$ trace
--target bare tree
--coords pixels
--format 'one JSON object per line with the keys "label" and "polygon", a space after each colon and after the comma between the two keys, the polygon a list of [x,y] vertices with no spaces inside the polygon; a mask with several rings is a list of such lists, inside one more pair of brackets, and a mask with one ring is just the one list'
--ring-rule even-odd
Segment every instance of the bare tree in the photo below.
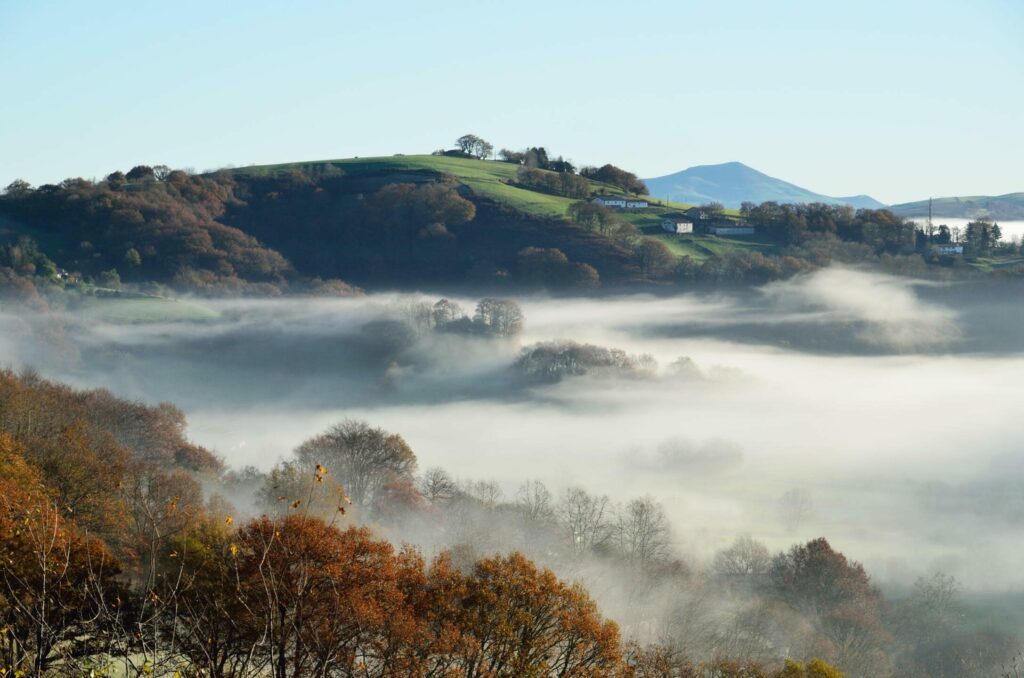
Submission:
{"label": "bare tree", "polygon": [[778,503],[779,515],[786,529],[792,532],[798,529],[813,517],[814,513],[813,501],[809,492],[802,488],[793,488],[785,492],[780,498]]}
{"label": "bare tree", "polygon": [[464,312],[458,303],[442,298],[433,305],[432,315],[433,315],[434,326],[440,328],[465,316]]}
{"label": "bare tree", "polygon": [[551,493],[542,482],[534,480],[525,482],[518,490],[516,496],[516,505],[527,519],[533,522],[544,524],[554,522],[555,512]]}
{"label": "bare tree", "polygon": [[557,514],[569,538],[573,551],[579,556],[606,543],[610,535],[610,526],[608,522],[609,500],[607,496],[593,496],[578,486],[566,490],[557,509]]}
{"label": "bare tree", "polygon": [[737,538],[733,544],[715,555],[712,568],[716,576],[732,581],[743,582],[750,582],[758,580],[767,574],[771,561],[771,556],[767,548],[762,544],[749,536],[744,535]]}
{"label": "bare tree", "polygon": [[435,504],[446,504],[456,497],[460,491],[456,482],[445,470],[439,467],[433,467],[426,470],[417,483],[419,489],[425,498]]}
{"label": "bare tree", "polygon": [[479,480],[465,482],[461,485],[461,489],[464,494],[477,500],[490,508],[494,508],[501,500],[503,496],[503,492],[496,481],[488,481]]}
{"label": "bare tree", "polygon": [[519,305],[514,301],[505,299],[485,298],[478,303],[474,317],[474,322],[486,327],[491,334],[504,337],[510,337],[518,334],[522,331],[523,323],[523,314]]}
{"label": "bare tree", "polygon": [[434,307],[426,301],[413,301],[405,305],[401,310],[402,314],[410,326],[413,327],[418,335],[422,335],[427,333],[434,328],[435,324],[434,317]]}
{"label": "bare tree", "polygon": [[645,564],[664,559],[669,555],[669,524],[662,508],[651,496],[631,500],[618,515],[615,524],[615,541],[620,554],[632,561]]}
{"label": "bare tree", "polygon": [[674,263],[676,258],[665,244],[661,241],[645,238],[637,246],[635,252],[636,263],[642,273],[648,277],[657,278],[668,272]]}

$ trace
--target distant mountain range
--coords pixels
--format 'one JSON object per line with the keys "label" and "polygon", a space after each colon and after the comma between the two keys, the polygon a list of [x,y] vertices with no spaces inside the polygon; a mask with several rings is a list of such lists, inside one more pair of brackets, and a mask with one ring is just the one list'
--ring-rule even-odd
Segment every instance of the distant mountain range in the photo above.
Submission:
{"label": "distant mountain range", "polygon": [[[932,202],[932,212],[935,217],[970,218],[985,216],[999,220],[1024,220],[1024,192],[994,196],[968,196],[935,198]],[[917,201],[894,205],[890,208],[897,214],[906,217],[920,217],[927,216],[929,207],[928,200]]]}
{"label": "distant mountain range", "polygon": [[669,201],[696,204],[719,202],[728,207],[737,208],[744,201],[759,202],[774,201],[781,203],[804,203],[819,202],[831,204],[847,204],[859,208],[882,208],[884,204],[866,195],[835,197],[823,195],[767,175],[739,162],[730,162],[722,164],[695,166],[673,174],[644,180],[652,196]]}

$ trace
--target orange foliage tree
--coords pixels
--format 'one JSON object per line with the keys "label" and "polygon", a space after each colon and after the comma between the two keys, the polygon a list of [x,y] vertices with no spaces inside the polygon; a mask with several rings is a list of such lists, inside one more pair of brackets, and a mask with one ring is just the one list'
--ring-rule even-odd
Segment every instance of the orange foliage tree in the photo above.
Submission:
{"label": "orange foliage tree", "polygon": [[75,661],[102,647],[104,636],[103,622],[107,601],[117,602],[124,594],[117,578],[121,568],[100,541],[81,535],[72,523],[65,520],[38,471],[25,462],[23,449],[7,434],[0,434],[0,626],[0,667],[6,672],[39,675],[59,660],[67,668],[75,667]]}

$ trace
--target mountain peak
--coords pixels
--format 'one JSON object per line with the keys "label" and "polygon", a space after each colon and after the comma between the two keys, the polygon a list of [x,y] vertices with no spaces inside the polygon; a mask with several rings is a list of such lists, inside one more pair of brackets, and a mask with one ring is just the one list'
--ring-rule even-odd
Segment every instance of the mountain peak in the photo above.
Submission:
{"label": "mountain peak", "polygon": [[788,182],[767,175],[739,161],[730,161],[725,163],[695,166],[673,174],[644,180],[652,196],[671,201],[695,204],[710,202],[721,202],[727,207],[739,207],[742,202],[749,201],[757,203],[768,201],[784,203],[798,203],[821,202],[832,204],[849,204],[855,207],[866,207],[877,208],[885,205],[868,196],[836,197],[822,195]]}

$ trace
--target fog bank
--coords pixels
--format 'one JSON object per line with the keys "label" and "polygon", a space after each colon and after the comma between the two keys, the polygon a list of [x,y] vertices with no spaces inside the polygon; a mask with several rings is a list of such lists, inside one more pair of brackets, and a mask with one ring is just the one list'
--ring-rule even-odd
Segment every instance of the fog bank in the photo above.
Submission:
{"label": "fog bank", "polygon": [[[406,437],[424,467],[441,466],[464,479],[495,479],[510,496],[525,479],[541,479],[554,491],[576,484],[619,500],[649,493],[666,505],[679,551],[698,561],[742,534],[750,534],[776,548],[822,534],[884,581],[905,582],[933,568],[951,572],[977,591],[1022,588],[1024,456],[1019,433],[1019,407],[1024,400],[1023,323],[1020,286],[926,284],[849,269],[830,269],[748,293],[593,299],[520,298],[526,330],[514,339],[405,331],[409,303],[438,295],[372,295],[362,299],[202,301],[220,315],[210,322],[119,325],[74,312],[63,316],[67,341],[61,361],[49,359],[21,318],[0,315],[0,349],[14,365],[34,364],[47,376],[153,402],[169,400],[186,409],[192,439],[215,449],[233,466],[269,467],[299,443],[345,417],[360,417]],[[522,347],[551,340],[571,340],[652,356],[658,367],[645,377],[592,373],[547,384],[525,383],[511,368]],[[795,490],[810,502],[796,517],[782,498]],[[693,361],[683,372],[671,366],[682,356]],[[469,312],[476,299],[456,299]]]}

